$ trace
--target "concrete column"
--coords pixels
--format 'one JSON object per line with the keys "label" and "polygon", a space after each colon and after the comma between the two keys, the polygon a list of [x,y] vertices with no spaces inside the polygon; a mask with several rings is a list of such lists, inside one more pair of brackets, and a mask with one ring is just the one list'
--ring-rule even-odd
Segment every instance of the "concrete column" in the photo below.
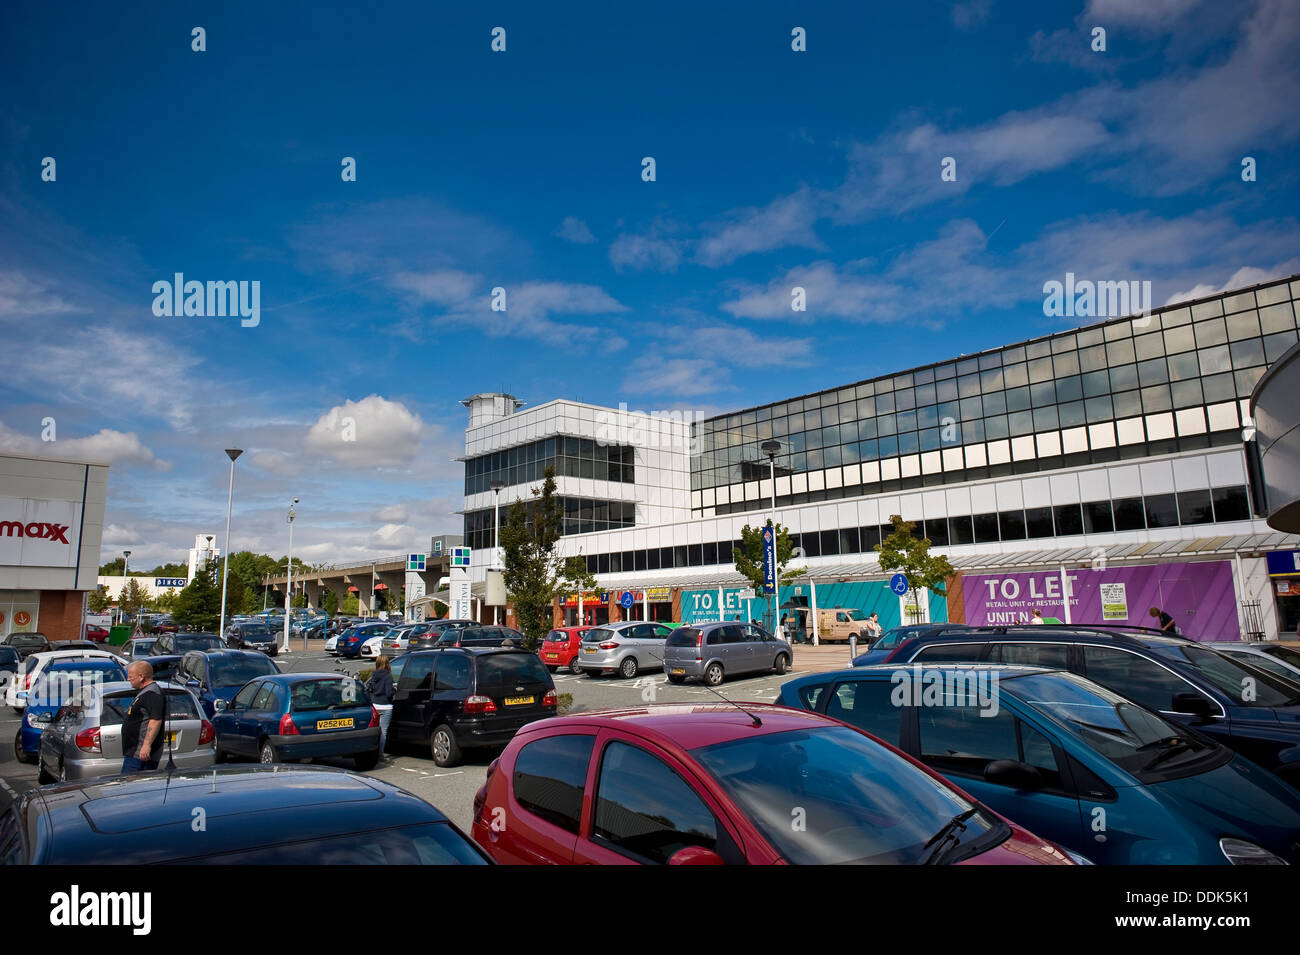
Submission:
{"label": "concrete column", "polygon": [[322,581],[318,580],[304,579],[303,584],[304,591],[306,594],[308,607],[314,609],[320,609],[321,605],[321,600],[324,590]]}

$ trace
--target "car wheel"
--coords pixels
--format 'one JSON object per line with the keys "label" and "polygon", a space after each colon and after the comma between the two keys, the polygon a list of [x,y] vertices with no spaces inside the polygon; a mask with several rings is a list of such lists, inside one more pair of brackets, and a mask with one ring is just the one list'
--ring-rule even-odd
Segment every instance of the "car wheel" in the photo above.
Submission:
{"label": "car wheel", "polygon": [[364,772],[374,769],[378,764],[380,757],[380,751],[377,749],[372,752],[358,755],[354,757],[355,767],[357,771]]}
{"label": "car wheel", "polygon": [[773,669],[777,675],[784,674],[788,668],[788,661],[785,654],[778,654],[774,663]]}
{"label": "car wheel", "polygon": [[568,671],[570,674],[577,675],[582,672],[581,668],[578,665],[578,657],[575,655],[568,665]]}
{"label": "car wheel", "polygon": [[46,770],[43,763],[40,763],[38,775],[38,782],[42,785],[44,785],[58,781],[58,777],[51,774]]}
{"label": "car wheel", "polygon": [[678,685],[684,683],[685,679],[685,676],[672,675],[668,675],[668,680],[671,684]]}
{"label": "car wheel", "polygon": [[638,671],[638,664],[634,657],[629,656],[623,660],[620,666],[619,671],[622,677],[626,679],[631,679],[635,677]]}
{"label": "car wheel", "polygon": [[227,761],[228,757],[224,750],[218,745],[214,743],[214,763],[221,764]]}
{"label": "car wheel", "polygon": [[461,752],[453,731],[449,726],[444,724],[437,727],[431,737],[431,745],[432,757],[436,765],[443,767],[450,767],[459,764],[461,757]]}
{"label": "car wheel", "polygon": [[259,756],[260,763],[265,764],[271,764],[280,762],[279,755],[269,741],[264,741],[260,749]]}
{"label": "car wheel", "polygon": [[26,754],[22,746],[21,728],[15,736],[14,748],[15,758],[18,762],[30,764],[36,762],[37,758]]}
{"label": "car wheel", "polygon": [[712,663],[706,669],[704,675],[704,681],[708,686],[715,687],[721,684],[724,678],[724,674],[722,666],[717,663]]}

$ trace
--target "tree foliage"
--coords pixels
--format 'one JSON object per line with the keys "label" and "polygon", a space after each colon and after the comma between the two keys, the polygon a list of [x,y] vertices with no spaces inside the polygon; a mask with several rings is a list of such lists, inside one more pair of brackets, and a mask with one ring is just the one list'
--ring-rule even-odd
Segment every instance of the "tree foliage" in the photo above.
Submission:
{"label": "tree foliage", "polygon": [[528,648],[535,650],[553,623],[553,605],[556,598],[583,590],[594,590],[597,585],[581,557],[561,558],[554,552],[562,530],[563,511],[555,492],[554,468],[546,468],[543,485],[531,489],[532,498],[526,501],[518,499],[510,506],[500,530],[500,540],[504,553],[504,583],[520,629],[528,640]]}
{"label": "tree foliage", "polygon": [[148,598],[147,592],[133,576],[126,581],[118,597],[118,605],[121,610],[130,614],[137,614],[144,606]]}
{"label": "tree foliage", "polygon": [[208,560],[202,569],[197,572],[193,581],[177,595],[172,615],[174,622],[182,629],[215,632],[219,625],[221,598],[217,560]]}
{"label": "tree foliage", "polygon": [[99,585],[96,589],[88,594],[87,601],[87,605],[89,613],[98,614],[103,613],[110,607],[112,600],[111,596],[106,585]]}
{"label": "tree foliage", "polygon": [[907,576],[912,603],[916,603],[916,591],[920,588],[926,588],[940,596],[946,596],[946,580],[956,572],[945,555],[930,555],[931,540],[914,535],[914,523],[903,520],[899,515],[891,515],[890,520],[893,530],[877,548],[882,571],[903,573]]}

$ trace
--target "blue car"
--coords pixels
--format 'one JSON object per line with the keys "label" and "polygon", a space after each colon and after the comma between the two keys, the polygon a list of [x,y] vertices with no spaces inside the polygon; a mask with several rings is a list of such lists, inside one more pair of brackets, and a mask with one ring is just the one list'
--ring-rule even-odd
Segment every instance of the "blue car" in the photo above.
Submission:
{"label": "blue car", "polygon": [[995,811],[1036,833],[1101,864],[1300,864],[1300,791],[1213,739],[1073,673],[1012,665],[918,664],[910,667],[876,666],[809,675],[783,685],[777,703],[835,717],[907,752]]}
{"label": "blue car", "polygon": [[258,677],[280,673],[278,666],[264,654],[254,651],[239,650],[207,651],[195,650],[184,654],[176,667],[173,682],[182,683],[192,690],[199,698],[205,714],[209,720],[248,682]]}
{"label": "blue car", "polygon": [[267,764],[297,759],[325,757],[353,757],[357,770],[372,770],[380,758],[380,720],[362,684],[352,677],[335,673],[294,673],[255,679],[240,689],[212,720],[216,733],[216,759],[219,763],[230,756],[254,759]]}
{"label": "blue car", "polygon": [[15,758],[21,762],[34,763],[39,752],[41,735],[56,713],[72,694],[87,686],[128,680],[125,670],[119,663],[106,659],[61,660],[49,664],[28,691],[27,703],[15,742]]}
{"label": "blue car", "polygon": [[339,636],[336,647],[339,656],[354,658],[360,656],[362,646],[372,637],[384,634],[393,627],[387,623],[377,623],[356,626],[346,630]]}

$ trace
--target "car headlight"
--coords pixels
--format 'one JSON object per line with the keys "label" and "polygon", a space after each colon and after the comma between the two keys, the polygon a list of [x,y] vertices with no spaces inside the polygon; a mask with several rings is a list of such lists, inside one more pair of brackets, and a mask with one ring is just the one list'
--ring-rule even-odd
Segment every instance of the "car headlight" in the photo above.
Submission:
{"label": "car headlight", "polygon": [[1062,852],[1073,862],[1077,865],[1096,865],[1093,861],[1081,854],[1064,847],[1060,847]]}
{"label": "car headlight", "polygon": [[1286,861],[1260,846],[1246,841],[1232,838],[1222,838],[1219,842],[1221,850],[1230,863],[1234,865],[1288,865]]}

